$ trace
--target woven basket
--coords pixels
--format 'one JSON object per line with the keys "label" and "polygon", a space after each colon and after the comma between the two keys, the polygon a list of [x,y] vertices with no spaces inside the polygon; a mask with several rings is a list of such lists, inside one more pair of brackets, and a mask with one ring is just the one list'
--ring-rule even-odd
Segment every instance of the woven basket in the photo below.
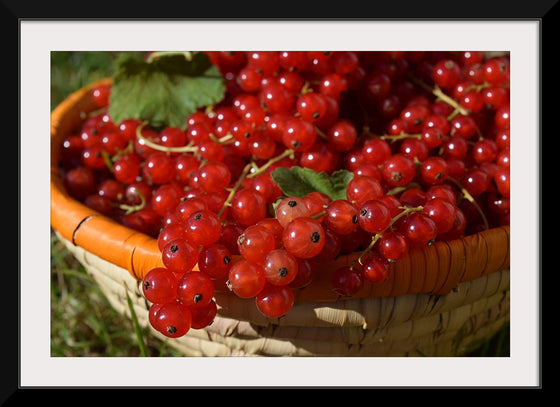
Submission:
{"label": "woven basket", "polygon": [[[402,259],[392,264],[389,278],[381,284],[367,284],[351,299],[342,299],[330,289],[330,276],[340,265],[348,265],[356,257],[352,255],[341,256],[323,268],[310,286],[294,291],[296,302],[291,311],[282,318],[265,318],[255,307],[254,300],[242,299],[225,289],[217,289],[215,296],[219,311],[214,322],[204,329],[192,329],[183,337],[170,340],[149,327],[152,333],[187,356],[461,356],[485,339],[492,337],[509,319],[509,226],[492,229],[449,242],[438,242],[426,247],[412,250]],[[142,294],[139,282],[149,270],[163,264],[156,239],[130,229],[100,214],[69,197],[64,188],[59,167],[59,146],[63,138],[80,127],[83,115],[96,109],[91,97],[92,89],[100,84],[110,84],[110,78],[89,85],[73,93],[51,113],[51,225],[57,236],[95,279],[113,307],[122,314],[131,317],[126,294],[131,298],[140,324],[148,328],[148,304]]]}

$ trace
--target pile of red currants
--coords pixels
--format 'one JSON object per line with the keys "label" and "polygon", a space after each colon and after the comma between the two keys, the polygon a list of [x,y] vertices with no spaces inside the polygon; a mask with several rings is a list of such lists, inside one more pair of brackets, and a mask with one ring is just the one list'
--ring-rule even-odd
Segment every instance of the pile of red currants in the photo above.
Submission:
{"label": "pile of red currants", "polygon": [[[450,240],[509,223],[509,56],[472,51],[427,52],[383,51],[215,51],[206,53],[221,72],[227,90],[223,101],[186,116],[186,129],[171,127],[155,128],[133,117],[115,124],[108,113],[110,86],[98,87],[92,95],[100,109],[85,118],[79,131],[67,137],[61,145],[61,168],[69,195],[108,217],[157,239],[164,266],[148,271],[142,282],[143,294],[150,303],[149,320],[154,329],[169,337],[181,337],[191,329],[202,329],[214,321],[218,308],[213,295],[218,284],[242,298],[251,299],[262,314],[273,319],[287,314],[294,304],[294,292],[320,277],[319,268],[342,254],[357,253],[353,263],[333,273],[331,288],[342,297],[352,296],[366,284],[377,284],[387,279],[391,263],[400,260],[410,248],[426,246],[437,240]],[[306,168],[309,175],[345,171],[351,175],[343,186],[343,196],[332,196],[320,190],[290,195],[275,175],[278,169]]]}

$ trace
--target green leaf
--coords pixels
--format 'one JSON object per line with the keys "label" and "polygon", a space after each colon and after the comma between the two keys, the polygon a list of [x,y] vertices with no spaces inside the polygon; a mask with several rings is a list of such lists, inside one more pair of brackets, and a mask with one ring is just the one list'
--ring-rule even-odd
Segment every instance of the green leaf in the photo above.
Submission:
{"label": "green leaf", "polygon": [[333,200],[342,199],[346,199],[346,192],[347,186],[353,177],[353,173],[346,170],[339,170],[334,172],[330,175],[324,172],[317,172],[311,169],[295,166],[290,168],[280,167],[273,171],[271,175],[273,179],[286,196],[291,196],[302,197],[309,193],[317,191],[326,194]]}
{"label": "green leaf", "polygon": [[187,59],[184,54],[176,55],[163,55],[149,62],[123,54],[117,63],[117,70],[113,78],[113,84],[110,98],[109,113],[113,120],[118,123],[127,118],[133,118],[149,122],[150,126],[157,128],[169,126],[185,129],[187,117],[199,108],[215,104],[222,100],[226,91],[224,81],[217,67],[211,64],[207,55],[201,52],[189,54],[193,57]]}

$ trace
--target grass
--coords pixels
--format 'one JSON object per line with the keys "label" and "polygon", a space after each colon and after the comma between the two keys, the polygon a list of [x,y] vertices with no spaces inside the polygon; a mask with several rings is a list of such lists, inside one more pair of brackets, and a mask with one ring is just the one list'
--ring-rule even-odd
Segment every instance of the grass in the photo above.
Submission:
{"label": "grass", "polygon": [[[141,329],[134,322],[114,310],[95,281],[89,276],[84,268],[58,240],[51,232],[51,353],[53,357],[96,357],[181,356],[176,350],[148,333],[147,329]],[[51,57],[51,110],[72,92],[93,81],[113,74],[118,53],[110,52],[52,52]],[[473,357],[509,357],[509,324],[506,324],[493,338],[477,343],[477,347],[467,355]]]}

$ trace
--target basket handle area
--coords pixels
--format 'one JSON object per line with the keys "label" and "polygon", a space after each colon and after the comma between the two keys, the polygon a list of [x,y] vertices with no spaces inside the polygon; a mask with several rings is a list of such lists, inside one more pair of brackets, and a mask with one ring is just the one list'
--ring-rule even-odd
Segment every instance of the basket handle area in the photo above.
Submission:
{"label": "basket handle area", "polygon": [[[83,115],[96,109],[91,93],[95,87],[112,83],[111,79],[104,79],[92,83],[76,91],[55,108],[51,115],[51,226],[67,240],[108,261],[129,271],[133,277],[140,281],[151,268],[163,266],[156,239],[131,229],[102,215],[70,197],[65,189],[59,166],[60,144],[65,136],[80,128]],[[376,297],[389,297],[407,294],[428,293],[443,295],[453,290],[459,283],[472,280],[487,274],[509,268],[509,226],[503,226],[451,241],[438,241],[429,246],[410,250],[405,257],[391,264],[391,271],[387,280],[378,284],[366,284],[353,298]],[[357,254],[340,256],[333,262],[319,267],[316,278],[309,286],[295,291],[295,298],[299,301],[332,301],[338,299],[338,295],[330,287],[332,275],[337,268],[349,264],[356,258]]]}

